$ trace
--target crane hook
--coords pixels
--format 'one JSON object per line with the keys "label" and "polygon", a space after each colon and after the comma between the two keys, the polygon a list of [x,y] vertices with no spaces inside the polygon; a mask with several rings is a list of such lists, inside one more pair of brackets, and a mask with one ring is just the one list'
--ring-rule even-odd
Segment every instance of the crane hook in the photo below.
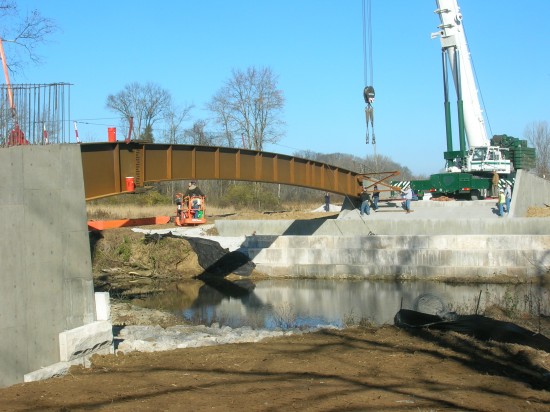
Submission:
{"label": "crane hook", "polygon": [[364,89],[363,94],[365,102],[367,105],[371,105],[374,101],[375,97],[375,91],[373,86],[366,86]]}
{"label": "crane hook", "polygon": [[372,104],[375,98],[375,92],[373,86],[366,86],[364,89],[363,94],[365,102],[368,105],[365,107],[366,127],[367,125],[366,134],[366,144],[369,144],[369,123],[372,130],[372,134],[373,136],[372,140],[372,144],[376,144],[374,129],[374,110]]}

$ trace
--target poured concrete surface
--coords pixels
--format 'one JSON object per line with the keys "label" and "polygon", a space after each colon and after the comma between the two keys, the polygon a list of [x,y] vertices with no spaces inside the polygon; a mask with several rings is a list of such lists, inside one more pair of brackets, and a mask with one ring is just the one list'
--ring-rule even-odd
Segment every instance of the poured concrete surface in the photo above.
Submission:
{"label": "poured concrete surface", "polygon": [[441,201],[425,200],[411,202],[412,213],[405,213],[399,200],[382,201],[377,212],[371,210],[370,215],[360,216],[359,209],[343,210],[336,219],[240,221],[236,220],[216,221],[216,227],[220,236],[245,236],[242,250],[246,252],[260,270],[272,276],[321,277],[398,278],[485,280],[526,280],[546,274],[550,265],[550,219],[519,217],[524,216],[529,206],[541,206],[550,202],[550,182],[526,173],[518,173],[510,213],[499,218],[495,199],[475,201]]}
{"label": "poured concrete surface", "polygon": [[318,236],[256,236],[248,237],[243,248],[256,265],[256,269],[273,277],[339,278],[388,279],[423,279],[478,281],[507,281],[527,280],[545,274],[550,266],[550,235],[527,236],[521,235],[499,236],[473,235],[468,236],[454,235],[416,235]]}
{"label": "poured concrete surface", "polygon": [[0,312],[0,349],[3,355],[0,359],[0,387],[23,382],[24,376],[60,361],[60,349],[59,334],[95,322],[96,316],[89,241],[86,223],[86,213],[80,149],[78,145],[49,145],[0,148],[0,234],[0,278],[2,286],[0,293],[2,308]]}

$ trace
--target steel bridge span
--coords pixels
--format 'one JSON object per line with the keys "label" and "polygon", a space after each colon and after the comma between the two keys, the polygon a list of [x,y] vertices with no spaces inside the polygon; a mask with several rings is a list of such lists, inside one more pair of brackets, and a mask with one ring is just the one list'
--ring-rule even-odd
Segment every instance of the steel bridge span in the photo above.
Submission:
{"label": "steel bridge span", "polygon": [[135,187],[141,187],[150,182],[193,179],[202,180],[236,180],[285,184],[321,190],[352,197],[357,197],[365,175],[316,161],[280,154],[236,148],[166,144],[154,144],[131,142],[104,142],[102,143],[84,143],[80,145],[81,150],[86,200],[122,193],[126,191],[126,177],[134,177]]}

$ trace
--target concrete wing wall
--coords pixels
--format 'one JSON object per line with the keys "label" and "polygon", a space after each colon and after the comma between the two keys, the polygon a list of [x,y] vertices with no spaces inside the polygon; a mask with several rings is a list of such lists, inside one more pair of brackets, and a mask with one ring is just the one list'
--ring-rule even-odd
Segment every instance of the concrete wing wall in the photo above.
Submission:
{"label": "concrete wing wall", "polygon": [[520,169],[517,174],[512,196],[511,212],[510,217],[526,217],[529,206],[540,206],[550,205],[550,181],[539,177]]}
{"label": "concrete wing wall", "polygon": [[53,145],[49,146],[20,146],[0,149],[0,279],[2,286],[0,293],[1,310],[0,317],[0,387],[22,382],[24,374],[60,361],[59,333],[95,321],[95,307],[89,243],[86,222],[86,213],[81,156],[79,145]]}

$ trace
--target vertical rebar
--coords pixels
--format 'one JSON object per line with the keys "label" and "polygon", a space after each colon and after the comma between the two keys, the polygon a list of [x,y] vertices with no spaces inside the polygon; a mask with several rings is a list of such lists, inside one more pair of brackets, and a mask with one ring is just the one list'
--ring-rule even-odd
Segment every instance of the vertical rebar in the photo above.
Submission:
{"label": "vertical rebar", "polygon": [[[0,85],[0,146],[6,146],[10,144],[28,144],[65,143],[68,135],[67,130],[70,130],[70,83],[54,83],[52,84],[26,84],[10,85],[10,89],[5,85]],[[16,127],[20,128],[25,140],[23,143],[9,138],[10,134]],[[44,130],[48,135],[46,141]],[[11,91],[11,101],[9,91]],[[13,101],[13,109],[11,103]]]}

